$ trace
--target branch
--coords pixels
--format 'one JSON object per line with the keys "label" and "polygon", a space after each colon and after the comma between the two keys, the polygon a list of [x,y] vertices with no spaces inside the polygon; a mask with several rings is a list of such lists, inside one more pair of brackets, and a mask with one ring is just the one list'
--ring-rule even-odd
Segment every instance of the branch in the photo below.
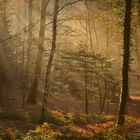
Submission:
{"label": "branch", "polygon": [[[18,33],[3,40],[0,40],[1,45],[2,44],[9,40],[10,40],[17,37],[26,32],[30,29],[30,28],[34,28],[33,27],[34,26],[41,21],[39,20],[35,22],[32,27],[30,27],[29,25],[24,28],[23,31],[23,32]],[[75,0],[75,1],[68,3],[64,5],[58,10],[57,14],[60,12],[66,7],[70,5],[72,5],[78,2],[85,1],[83,0]],[[46,24],[46,26],[51,24],[53,22],[48,22],[50,23]]]}
{"label": "branch", "polygon": [[83,0],[75,0],[75,1],[68,3],[64,5],[60,8],[59,9],[57,13],[61,12],[64,8],[70,5],[72,5],[78,2],[85,1]]}
{"label": "branch", "polygon": [[3,40],[0,40],[1,45],[2,44],[9,40],[10,40],[19,36],[24,33],[25,33],[29,30],[31,29],[29,28],[32,28],[41,21],[39,20],[35,22],[32,26],[32,27],[28,25],[29,26],[24,27],[22,31],[18,33],[17,33],[14,35],[7,38]]}

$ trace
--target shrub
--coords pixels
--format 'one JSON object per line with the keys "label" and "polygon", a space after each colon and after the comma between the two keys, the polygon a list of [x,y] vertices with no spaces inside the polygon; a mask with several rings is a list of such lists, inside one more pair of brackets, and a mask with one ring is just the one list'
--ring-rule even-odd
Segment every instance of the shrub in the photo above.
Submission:
{"label": "shrub", "polygon": [[48,137],[43,134],[41,134],[35,131],[29,131],[23,139],[24,140],[50,140],[47,138]]}
{"label": "shrub", "polygon": [[61,132],[57,130],[57,126],[56,128],[52,128],[52,125],[47,124],[49,123],[44,123],[43,125],[36,128],[36,132],[41,133],[47,135],[48,138],[56,138],[62,135],[62,133]]}
{"label": "shrub", "polygon": [[92,136],[88,136],[88,135],[85,136],[80,133],[79,133],[75,131],[70,128],[64,128],[60,131],[64,134],[61,136],[61,140],[91,140],[92,138]]}
{"label": "shrub", "polygon": [[114,118],[112,116],[108,116],[101,114],[89,113],[91,114],[86,115],[86,114],[77,115],[73,115],[71,118],[72,122],[75,124],[79,125],[83,125],[89,123],[102,123],[113,120]]}
{"label": "shrub", "polygon": [[125,136],[121,136],[119,135],[117,130],[117,126],[114,126],[108,129],[104,132],[103,136],[105,139],[106,140],[126,140]]}
{"label": "shrub", "polygon": [[17,130],[13,130],[9,128],[7,132],[4,132],[0,134],[0,140],[2,139],[3,140],[22,140],[24,135],[20,132]]}
{"label": "shrub", "polygon": [[127,138],[127,140],[140,140],[140,136],[132,135],[128,135]]}
{"label": "shrub", "polygon": [[45,120],[46,122],[54,124],[58,126],[65,125],[69,123],[69,120],[63,116],[56,117],[52,115],[47,115],[45,118]]}

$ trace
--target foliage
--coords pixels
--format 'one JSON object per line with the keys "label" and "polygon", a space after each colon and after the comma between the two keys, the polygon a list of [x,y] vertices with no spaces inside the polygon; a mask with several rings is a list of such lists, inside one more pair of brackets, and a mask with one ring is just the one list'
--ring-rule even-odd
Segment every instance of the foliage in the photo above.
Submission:
{"label": "foliage", "polygon": [[127,138],[127,140],[139,140],[140,138],[140,136],[132,135],[128,135]]}
{"label": "foliage", "polygon": [[115,118],[114,117],[110,115],[100,114],[93,113],[85,114],[80,114],[68,113],[62,114],[64,113],[60,114],[62,113],[58,114],[58,112],[56,111],[52,113],[54,113],[55,114],[50,114],[46,115],[46,119],[45,119],[49,124],[53,124],[59,126],[66,125],[70,124],[83,125],[91,123],[103,123],[109,121],[113,121]]}
{"label": "foliage", "polygon": [[0,140],[2,139],[3,140],[23,140],[24,135],[19,131],[17,130],[13,130],[9,128],[7,132],[4,132],[0,134]]}
{"label": "foliage", "polygon": [[94,134],[84,133],[84,131],[82,132],[81,130],[81,134],[80,132],[79,134],[80,128],[78,132],[78,129],[77,131],[73,129],[71,128],[73,127],[66,127],[61,130],[63,134],[61,138],[61,139],[66,140],[64,139],[72,140],[70,139],[83,140],[87,140],[92,138],[93,136],[94,138]]}
{"label": "foliage", "polygon": [[72,119],[73,123],[78,125],[92,123],[102,123],[116,119],[114,118],[113,117],[108,115],[108,116],[103,114],[99,114],[91,113],[87,115],[86,114],[76,115],[74,115]]}
{"label": "foliage", "polygon": [[54,140],[56,138],[57,138],[62,135],[59,131],[55,130],[52,130],[50,126],[49,127],[48,123],[44,123],[42,126],[38,126],[35,131],[30,131],[28,132],[23,140],[40,140],[38,139],[44,140],[48,140],[46,139],[51,140],[49,139]]}
{"label": "foliage", "polygon": [[65,116],[61,116],[57,117],[52,115],[46,115],[45,120],[49,123],[51,123],[57,125],[63,125],[68,124],[70,120],[66,119],[66,117]]}
{"label": "foliage", "polygon": [[47,140],[47,137],[46,136],[34,131],[29,131],[23,139],[24,140]]}
{"label": "foliage", "polygon": [[104,138],[107,140],[126,140],[125,137],[126,136],[120,136],[117,131],[117,126],[116,125],[110,128],[104,132]]}
{"label": "foliage", "polygon": [[[84,114],[64,113],[59,111],[51,111],[46,119],[48,121],[41,125],[37,126],[35,130],[30,130],[27,134],[23,135],[23,134],[16,130],[9,129],[8,132],[1,134],[0,137],[4,140],[11,140],[11,138],[13,138],[12,140],[74,140],[72,139],[79,140],[92,140],[90,139],[97,140],[126,140],[125,136],[121,137],[121,136],[117,134],[117,126],[113,123],[115,119],[114,117],[110,115],[100,114],[91,113],[87,115],[85,114]],[[126,138],[127,138],[127,140],[137,140],[140,138],[137,136],[128,135]]]}
{"label": "foliage", "polygon": [[99,123],[103,123],[115,119],[111,116],[107,116],[102,114],[103,115],[92,113],[87,115],[83,114],[79,114],[67,113],[63,114],[62,112],[55,111],[54,110],[50,116],[50,114],[46,116],[46,120],[47,122],[42,125],[37,127],[35,131],[29,131],[25,137],[26,139],[24,140],[27,140],[27,138],[30,140],[34,139],[39,138],[43,140],[44,138],[49,139],[59,139],[63,140],[67,139],[69,140],[73,139],[80,140],[96,139],[100,139],[100,135],[98,131],[96,134],[91,132],[92,131],[88,131],[85,129],[83,127],[89,124]]}

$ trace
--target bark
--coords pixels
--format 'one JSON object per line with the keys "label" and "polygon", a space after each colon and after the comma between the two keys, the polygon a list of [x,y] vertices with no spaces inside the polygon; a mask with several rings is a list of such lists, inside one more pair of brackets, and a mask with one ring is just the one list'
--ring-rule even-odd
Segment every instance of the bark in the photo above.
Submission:
{"label": "bark", "polygon": [[[4,46],[1,42],[0,45],[0,106],[3,106],[4,104],[4,100],[2,91],[2,87],[4,87],[7,83],[7,76],[5,68],[6,62],[4,62],[5,55],[4,51],[5,53],[5,49],[6,45],[4,43]],[[2,13],[0,16],[0,40],[2,40],[6,38],[8,34],[7,28],[6,13],[6,2],[7,1],[3,0],[1,5],[0,6],[0,13]]]}
{"label": "bark", "polygon": [[28,81],[29,83],[28,79],[29,81],[28,76],[30,64],[31,52],[32,43],[32,39],[33,31],[32,33],[33,19],[33,12],[32,14],[33,8],[33,0],[28,0],[28,24],[29,28],[28,33],[28,42],[27,55],[26,70],[26,83],[29,84]]}
{"label": "bark", "polygon": [[84,49],[85,51],[84,66],[84,78],[85,82],[84,80],[85,85],[83,86],[85,86],[84,91],[85,89],[85,113],[88,114],[89,112],[89,107],[88,109],[89,104],[88,91],[88,74],[87,70],[88,64],[87,65],[88,57],[88,52],[86,52],[86,48],[88,50],[88,34],[90,38],[89,41],[92,48],[93,46],[91,38],[91,33],[90,18],[90,10],[88,6],[88,4],[89,3],[85,2],[86,12],[86,20],[85,18],[86,24],[86,29],[85,27],[86,31],[86,45],[87,45]]}
{"label": "bark", "polygon": [[140,0],[138,0],[138,21],[140,27]]}
{"label": "bark", "polygon": [[3,106],[3,99],[2,88],[0,86],[0,106]]}
{"label": "bark", "polygon": [[[124,125],[125,121],[125,115],[127,103],[128,96],[129,90],[128,91],[129,86],[128,79],[129,62],[130,56],[130,48],[131,32],[131,14],[132,0],[126,0],[126,7],[124,23],[124,41],[123,52],[124,50],[123,55],[123,61],[122,78],[122,91],[120,105],[118,119],[118,128],[122,128]],[[120,133],[121,135],[122,133],[122,129],[121,129]]]}
{"label": "bark", "polygon": [[50,80],[52,64],[55,52],[56,46],[57,29],[57,18],[59,6],[58,7],[59,3],[59,0],[55,0],[54,9],[53,22],[53,26],[52,33],[53,31],[52,38],[52,42],[50,54],[47,67],[46,74],[46,79],[45,88],[42,104],[42,108],[41,112],[40,123],[42,123],[44,121],[45,117],[45,113],[47,105],[49,93],[50,85]]}
{"label": "bark", "polygon": [[139,49],[140,43],[140,0],[138,0],[138,14],[137,21],[136,34],[136,45],[135,43],[136,47],[136,52],[137,62],[138,72],[137,73],[138,79],[139,81],[140,71],[140,47]]}
{"label": "bark", "polygon": [[85,61],[84,59],[85,63],[85,113],[88,114],[89,112],[89,107],[88,109],[89,104],[88,93],[88,78],[87,65],[87,58],[88,60],[87,56],[88,57],[86,53],[85,55]]}
{"label": "bark", "polygon": [[45,35],[45,22],[46,10],[50,0],[42,0],[42,8],[41,12],[40,27],[39,37],[38,44],[38,51],[36,65],[35,69],[35,73],[33,82],[31,86],[31,90],[28,97],[27,102],[27,103],[31,104],[35,104],[36,102],[36,97],[38,90],[37,92],[38,88],[38,86],[41,70],[41,65],[43,54],[44,37]]}
{"label": "bark", "polygon": [[[107,99],[107,113],[109,113],[109,96],[108,83],[107,78],[108,78],[107,74],[108,64],[107,60],[106,61],[104,73],[104,78],[105,76],[104,80],[105,90],[103,103],[103,105],[104,103],[103,108]],[[106,59],[108,58],[108,54],[109,42],[109,29],[110,28],[106,27]]]}

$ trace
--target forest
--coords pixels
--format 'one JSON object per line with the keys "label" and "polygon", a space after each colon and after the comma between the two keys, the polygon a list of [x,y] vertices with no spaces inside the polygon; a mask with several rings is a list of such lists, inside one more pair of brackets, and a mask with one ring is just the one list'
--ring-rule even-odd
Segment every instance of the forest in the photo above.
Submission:
{"label": "forest", "polygon": [[0,0],[0,140],[140,140],[140,47],[140,0]]}

